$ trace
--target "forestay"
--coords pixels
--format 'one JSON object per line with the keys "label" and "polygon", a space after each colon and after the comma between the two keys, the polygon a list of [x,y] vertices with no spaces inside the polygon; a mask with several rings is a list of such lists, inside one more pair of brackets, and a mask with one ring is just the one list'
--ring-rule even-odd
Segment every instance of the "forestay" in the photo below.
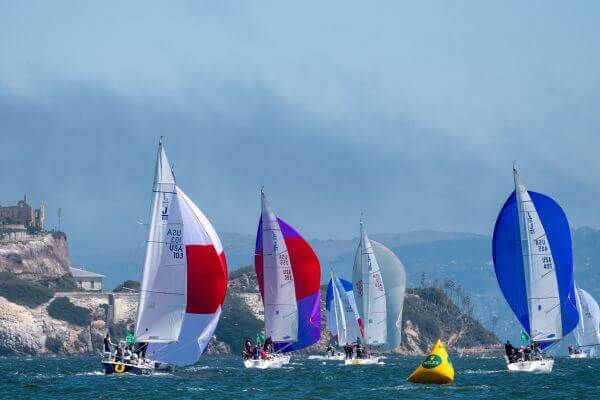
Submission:
{"label": "forestay", "polygon": [[295,291],[294,276],[286,244],[278,221],[267,201],[265,195],[261,192],[261,199],[262,211],[261,215],[262,231],[263,268],[265,319],[265,335],[275,342],[295,342],[298,338],[298,310]]}
{"label": "forestay", "polygon": [[175,180],[162,143],[159,146],[153,188],[153,192],[147,240],[135,334],[137,341],[142,342],[158,343],[171,342],[178,339],[182,324],[185,311],[186,269],[185,249],[182,240],[184,234],[181,215],[175,190]]}
{"label": "forestay", "polygon": [[387,338],[387,326],[386,321],[387,315],[386,298],[384,284],[382,278],[378,261],[374,253],[373,248],[361,220],[361,233],[360,242],[357,249],[353,270],[353,286],[356,290],[356,301],[360,317],[363,323],[365,344],[374,345],[385,345]]}

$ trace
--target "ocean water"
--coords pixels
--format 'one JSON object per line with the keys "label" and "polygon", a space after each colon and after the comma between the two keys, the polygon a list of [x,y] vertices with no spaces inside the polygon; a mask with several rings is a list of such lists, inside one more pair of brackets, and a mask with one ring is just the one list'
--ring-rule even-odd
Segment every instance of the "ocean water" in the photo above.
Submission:
{"label": "ocean water", "polygon": [[152,376],[117,375],[105,376],[101,370],[99,357],[56,357],[0,358],[0,399],[56,400],[73,399],[141,399],[145,400],[184,399],[347,399],[429,399],[446,398],[469,399],[557,399],[600,398],[599,383],[600,359],[576,360],[565,358],[556,359],[553,373],[548,375],[520,374],[508,373],[501,358],[453,358],[457,381],[451,385],[424,385],[408,383],[405,379],[423,358],[392,356],[384,360],[384,365],[362,366],[344,366],[337,362],[326,362],[319,360],[309,360],[305,357],[293,356],[290,365],[278,370],[247,370],[242,367],[240,358],[231,356],[204,356],[198,365],[180,369],[174,373],[158,373]]}

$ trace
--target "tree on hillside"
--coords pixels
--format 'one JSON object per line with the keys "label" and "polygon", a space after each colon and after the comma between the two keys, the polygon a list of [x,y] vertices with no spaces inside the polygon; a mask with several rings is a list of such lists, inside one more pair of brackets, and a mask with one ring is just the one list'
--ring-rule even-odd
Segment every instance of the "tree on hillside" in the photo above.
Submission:
{"label": "tree on hillside", "polygon": [[113,292],[119,293],[117,292],[139,292],[141,286],[139,282],[132,280],[126,280],[115,288]]}

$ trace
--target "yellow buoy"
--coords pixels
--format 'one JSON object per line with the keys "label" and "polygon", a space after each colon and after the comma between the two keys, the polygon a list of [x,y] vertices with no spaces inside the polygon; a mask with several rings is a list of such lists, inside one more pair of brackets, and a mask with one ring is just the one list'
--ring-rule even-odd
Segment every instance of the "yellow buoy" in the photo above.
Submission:
{"label": "yellow buoy", "polygon": [[413,372],[408,378],[408,381],[415,383],[423,383],[446,384],[453,382],[455,373],[444,344],[439,340],[438,340],[428,356]]}

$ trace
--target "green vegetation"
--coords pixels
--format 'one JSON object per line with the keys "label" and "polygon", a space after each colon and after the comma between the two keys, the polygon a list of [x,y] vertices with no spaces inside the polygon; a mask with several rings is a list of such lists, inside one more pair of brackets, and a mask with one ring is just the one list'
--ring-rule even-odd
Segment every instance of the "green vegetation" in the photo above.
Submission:
{"label": "green vegetation", "polygon": [[498,340],[495,335],[484,328],[481,323],[473,318],[470,312],[470,301],[464,302],[465,313],[457,306],[453,300],[443,289],[436,287],[423,287],[419,288],[407,289],[403,317],[405,327],[408,320],[417,328],[421,336],[420,341],[425,347],[440,338],[447,339],[454,333],[458,335],[454,347],[468,347],[497,344]]}
{"label": "green vegetation", "polygon": [[140,282],[132,280],[127,280],[117,286],[117,287],[112,291],[116,293],[121,292],[139,292],[140,288],[141,287]]}
{"label": "green vegetation", "polygon": [[134,332],[134,325],[126,322],[121,322],[117,324],[109,324],[109,332],[114,341],[116,340],[120,340],[125,338],[129,332]]}
{"label": "green vegetation", "polygon": [[86,308],[77,306],[71,303],[69,299],[65,297],[56,297],[47,307],[47,313],[53,318],[65,321],[82,326],[87,326],[91,320],[90,311]]}
{"label": "green vegetation", "polygon": [[41,282],[42,284],[55,292],[71,292],[80,291],[73,276],[69,272],[59,277],[53,278],[48,278]]}
{"label": "green vegetation", "polygon": [[238,349],[240,349],[246,338],[250,338],[254,342],[255,335],[263,328],[263,323],[259,320],[255,318],[242,299],[236,296],[232,296],[228,294],[224,302],[223,307],[221,320],[215,332],[217,339],[226,343],[232,349],[232,353],[236,354]]}
{"label": "green vegetation", "polygon": [[65,233],[61,231],[52,231],[52,233],[51,234],[54,239],[60,239],[67,240],[67,237]]}
{"label": "green vegetation", "polygon": [[0,295],[9,301],[14,303],[33,308],[49,301],[53,297],[54,291],[39,283],[20,279],[15,275],[9,272],[0,272]]}

